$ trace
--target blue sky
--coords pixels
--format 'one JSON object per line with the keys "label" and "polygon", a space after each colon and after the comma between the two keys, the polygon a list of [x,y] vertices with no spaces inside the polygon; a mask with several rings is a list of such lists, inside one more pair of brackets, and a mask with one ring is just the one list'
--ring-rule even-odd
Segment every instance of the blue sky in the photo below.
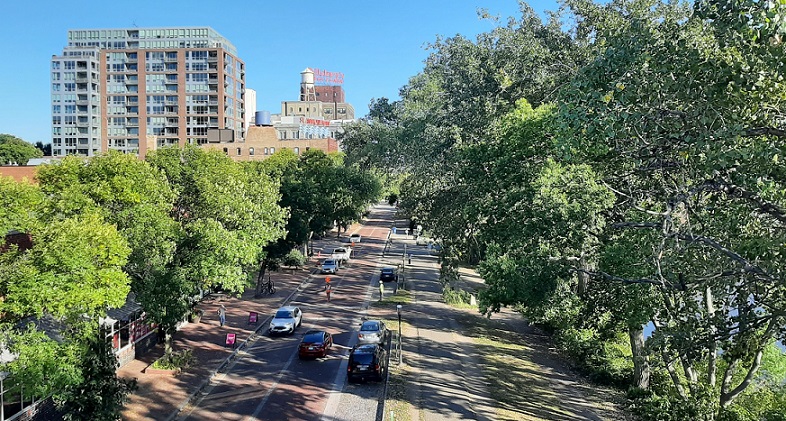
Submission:
{"label": "blue sky", "polygon": [[[459,34],[474,40],[477,34],[490,31],[495,26],[491,21],[478,19],[476,11],[481,7],[505,20],[510,16],[520,18],[518,0],[402,0],[390,1],[346,0],[342,2],[288,1],[147,1],[62,1],[12,0],[4,3],[0,37],[3,41],[3,58],[0,62],[0,133],[8,133],[32,142],[50,142],[50,115],[49,69],[51,56],[63,52],[69,29],[187,26],[211,26],[237,47],[239,56],[246,64],[246,86],[257,91],[257,109],[280,112],[280,101],[297,99],[301,71],[307,67],[345,73],[344,86],[348,101],[355,107],[357,118],[366,115],[370,99],[382,97],[397,99],[400,88],[423,68],[423,60],[427,57],[426,44],[434,41],[438,35],[450,37]],[[539,12],[557,9],[554,0],[537,0],[529,3]]]}

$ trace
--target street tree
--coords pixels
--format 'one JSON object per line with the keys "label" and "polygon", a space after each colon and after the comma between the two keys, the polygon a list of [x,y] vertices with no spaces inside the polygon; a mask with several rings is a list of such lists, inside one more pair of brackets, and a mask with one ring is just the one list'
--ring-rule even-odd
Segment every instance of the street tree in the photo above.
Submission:
{"label": "street tree", "polygon": [[155,308],[147,308],[161,325],[166,337],[167,349],[171,349],[171,335],[188,310],[188,306],[181,304],[200,290],[221,288],[230,293],[241,294],[249,283],[249,271],[253,270],[262,258],[265,246],[283,237],[286,211],[278,205],[279,196],[278,185],[268,177],[254,176],[218,150],[204,150],[194,146],[160,149],[147,156],[147,160],[153,167],[162,171],[176,195],[171,215],[179,225],[182,235],[177,239],[172,260],[162,277],[166,281],[152,285],[141,294],[148,296]]}

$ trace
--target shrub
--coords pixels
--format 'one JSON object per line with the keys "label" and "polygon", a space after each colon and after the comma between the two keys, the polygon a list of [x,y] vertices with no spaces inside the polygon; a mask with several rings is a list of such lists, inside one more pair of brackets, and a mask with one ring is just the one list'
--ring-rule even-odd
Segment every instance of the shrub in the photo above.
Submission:
{"label": "shrub", "polygon": [[389,205],[393,205],[397,202],[398,198],[398,195],[394,193],[391,193],[388,197],[388,201]]}
{"label": "shrub", "polygon": [[182,350],[173,352],[160,358],[153,363],[151,367],[155,369],[168,370],[173,370],[186,368],[196,362],[191,349],[184,349]]}
{"label": "shrub", "polygon": [[305,265],[307,261],[307,259],[299,250],[293,249],[283,258],[283,265],[293,267],[301,267]]}
{"label": "shrub", "polygon": [[454,289],[448,285],[443,286],[443,297],[446,303],[449,304],[455,305],[470,304],[471,294],[467,291],[460,289]]}

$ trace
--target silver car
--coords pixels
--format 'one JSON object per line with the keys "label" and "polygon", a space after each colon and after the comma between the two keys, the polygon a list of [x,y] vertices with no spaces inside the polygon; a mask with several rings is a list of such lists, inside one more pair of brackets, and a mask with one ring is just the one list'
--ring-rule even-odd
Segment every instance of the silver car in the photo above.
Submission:
{"label": "silver car", "polygon": [[390,335],[390,332],[382,321],[378,320],[369,320],[362,323],[358,336],[358,343],[363,344],[373,343],[374,344],[383,344]]}
{"label": "silver car", "polygon": [[323,261],[321,268],[321,273],[326,274],[336,274],[339,267],[338,261],[337,261],[333,259],[327,259]]}
{"label": "silver car", "polygon": [[269,334],[281,334],[286,333],[290,334],[294,333],[295,329],[301,325],[302,319],[302,311],[297,307],[291,306],[287,306],[278,309],[270,323],[269,329],[268,330]]}

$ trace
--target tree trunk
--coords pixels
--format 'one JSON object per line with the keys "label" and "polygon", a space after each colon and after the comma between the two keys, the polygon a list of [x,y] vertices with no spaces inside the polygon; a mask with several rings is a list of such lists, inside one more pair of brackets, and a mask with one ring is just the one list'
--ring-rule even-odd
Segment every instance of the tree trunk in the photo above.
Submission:
{"label": "tree trunk", "polygon": [[633,355],[634,371],[634,386],[643,389],[649,389],[650,373],[650,367],[644,344],[645,344],[643,325],[636,328],[629,328],[629,334],[631,349]]}
{"label": "tree trunk", "polygon": [[583,269],[578,272],[578,283],[576,292],[579,297],[583,297],[586,295],[587,287],[590,277],[589,273],[593,273],[595,269],[594,264],[588,262],[585,256],[582,255],[579,259],[578,264],[580,269]]}
{"label": "tree trunk", "polygon": [[172,348],[173,336],[170,330],[165,328],[164,333],[164,347],[165,355],[170,355],[172,352]]}
{"label": "tree trunk", "polygon": [[[714,388],[717,382],[717,342],[713,339],[710,344],[708,367],[708,382],[710,386]],[[705,291],[705,298],[708,317],[711,321],[715,315],[715,310],[713,302],[713,298],[711,288],[708,286]],[[713,324],[711,324],[710,332],[714,339],[716,331]]]}
{"label": "tree trunk", "polygon": [[680,379],[674,367],[674,360],[670,358],[664,351],[662,355],[663,360],[666,364],[666,367],[669,374],[678,393],[683,399],[687,399],[687,395]]}
{"label": "tree trunk", "polygon": [[268,258],[265,258],[261,263],[256,282],[255,291],[255,297],[261,297],[262,287],[264,277],[268,264]]}

